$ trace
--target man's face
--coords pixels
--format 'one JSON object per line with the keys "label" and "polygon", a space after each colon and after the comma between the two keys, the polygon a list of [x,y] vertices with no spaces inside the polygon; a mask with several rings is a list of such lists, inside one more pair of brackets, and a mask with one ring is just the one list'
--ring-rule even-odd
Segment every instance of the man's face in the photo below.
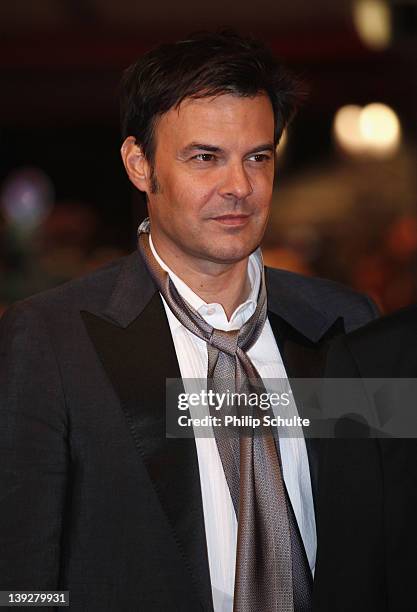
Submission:
{"label": "man's face", "polygon": [[152,233],[155,244],[162,257],[169,255],[179,262],[187,260],[194,268],[206,266],[208,262],[231,263],[243,260],[260,244],[268,218],[274,178],[274,116],[269,98],[265,94],[247,98],[227,94],[212,98],[186,99],[178,109],[172,109],[162,116],[155,129],[156,146],[154,172],[157,189],[148,193]]}

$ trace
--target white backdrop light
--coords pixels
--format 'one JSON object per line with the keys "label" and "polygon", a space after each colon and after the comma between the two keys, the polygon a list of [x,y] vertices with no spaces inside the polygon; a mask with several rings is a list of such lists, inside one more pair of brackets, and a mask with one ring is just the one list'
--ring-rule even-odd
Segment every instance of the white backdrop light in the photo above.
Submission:
{"label": "white backdrop light", "polygon": [[389,46],[392,36],[392,20],[390,7],[385,0],[357,0],[353,7],[353,18],[356,29],[359,36],[365,45],[375,50],[381,50]]}
{"label": "white backdrop light", "polygon": [[401,129],[399,120],[396,114],[391,108],[386,105],[378,103],[374,103],[367,106],[362,110],[359,121],[360,130],[363,135],[366,145],[374,150],[375,154],[388,154],[397,150],[400,142],[401,134]]}
{"label": "white backdrop light", "polygon": [[349,105],[343,107],[336,112],[333,128],[335,139],[339,146],[346,152],[352,155],[365,155],[373,157],[388,157],[397,152],[401,143],[401,127],[399,119],[395,111],[385,104],[373,103],[364,107]]}

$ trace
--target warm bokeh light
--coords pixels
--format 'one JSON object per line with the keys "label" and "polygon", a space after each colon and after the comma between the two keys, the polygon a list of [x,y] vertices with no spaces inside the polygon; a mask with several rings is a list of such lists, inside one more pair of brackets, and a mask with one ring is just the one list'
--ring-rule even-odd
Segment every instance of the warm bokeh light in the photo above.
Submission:
{"label": "warm bokeh light", "polygon": [[362,108],[355,105],[350,105],[343,107],[336,113],[334,121],[334,134],[337,142],[344,151],[353,155],[364,155],[375,157],[389,157],[398,150],[401,140],[401,125],[397,115],[389,106],[378,103],[373,103]]}
{"label": "warm bokeh light", "polygon": [[362,110],[361,106],[353,105],[348,105],[341,108],[336,114],[334,121],[334,133],[337,141],[343,150],[353,154],[362,153],[365,147],[363,137],[360,130],[360,117]]}
{"label": "warm bokeh light", "polygon": [[287,145],[288,139],[288,134],[286,130],[284,129],[279,142],[276,148],[276,152],[277,156],[281,157],[283,155]]}
{"label": "warm bokeh light", "polygon": [[391,13],[388,3],[384,0],[357,0],[354,5],[353,10],[353,17],[355,26],[359,36],[364,43],[369,47],[376,50],[380,50],[386,48],[390,43],[392,34]]}
{"label": "warm bokeh light", "polygon": [[401,129],[399,120],[397,115],[391,108],[383,104],[375,103],[367,106],[363,109],[360,115],[359,122],[360,131],[368,148],[371,148],[376,155],[380,154],[384,156],[395,152],[399,147],[401,136]]}

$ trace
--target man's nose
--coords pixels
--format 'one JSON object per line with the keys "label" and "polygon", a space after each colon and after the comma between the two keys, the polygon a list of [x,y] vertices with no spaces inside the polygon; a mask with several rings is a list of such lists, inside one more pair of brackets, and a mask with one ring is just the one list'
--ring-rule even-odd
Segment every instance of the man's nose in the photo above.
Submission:
{"label": "man's nose", "polygon": [[241,200],[249,196],[253,192],[253,188],[247,172],[242,162],[229,163],[225,169],[223,182],[219,191],[222,196]]}

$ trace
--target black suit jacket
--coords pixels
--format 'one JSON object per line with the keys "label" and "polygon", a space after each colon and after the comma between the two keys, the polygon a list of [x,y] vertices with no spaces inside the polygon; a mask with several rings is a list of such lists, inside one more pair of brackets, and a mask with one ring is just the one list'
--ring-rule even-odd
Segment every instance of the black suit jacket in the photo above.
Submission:
{"label": "black suit jacket", "polygon": [[[358,454],[358,448],[366,459],[364,465],[378,466],[373,475],[373,482],[379,482],[382,493],[382,522],[377,522],[368,536],[381,541],[381,561],[379,570],[383,578],[384,608],[393,612],[415,612],[417,605],[415,578],[417,567],[417,440],[410,438],[397,439],[386,437],[381,437],[373,440],[333,441],[328,445],[328,456],[330,461],[340,457],[342,443],[345,458],[348,462]],[[344,337],[333,341],[328,354],[325,376],[339,378],[360,378],[376,379],[417,378],[417,307],[413,306],[378,320]],[[368,507],[374,503],[374,488],[367,488],[362,472],[358,470],[356,487],[362,489],[362,504]],[[347,479],[347,462],[339,468],[339,479]],[[367,467],[365,478],[373,473]],[[378,398],[374,403],[378,410]],[[380,397],[385,402],[386,398]]]}
{"label": "black suit jacket", "polygon": [[[165,438],[164,395],[166,377],[181,377],[163,304],[137,252],[87,276],[26,300],[10,308],[0,321],[0,416],[1,420],[0,589],[70,589],[71,610],[94,612],[165,611],[197,612],[213,610],[195,440]],[[375,308],[366,298],[330,281],[308,278],[278,270],[267,270],[269,318],[289,375],[314,376],[321,374],[329,338],[357,327],[375,316]],[[315,592],[320,612],[371,608],[352,607],[360,599],[354,582],[364,583],[355,565],[345,566],[344,551],[330,560],[325,542],[334,536],[326,523],[330,511],[325,471],[322,479],[320,443],[307,441],[316,509],[319,540]],[[347,519],[342,506],[330,521],[343,523]]]}

